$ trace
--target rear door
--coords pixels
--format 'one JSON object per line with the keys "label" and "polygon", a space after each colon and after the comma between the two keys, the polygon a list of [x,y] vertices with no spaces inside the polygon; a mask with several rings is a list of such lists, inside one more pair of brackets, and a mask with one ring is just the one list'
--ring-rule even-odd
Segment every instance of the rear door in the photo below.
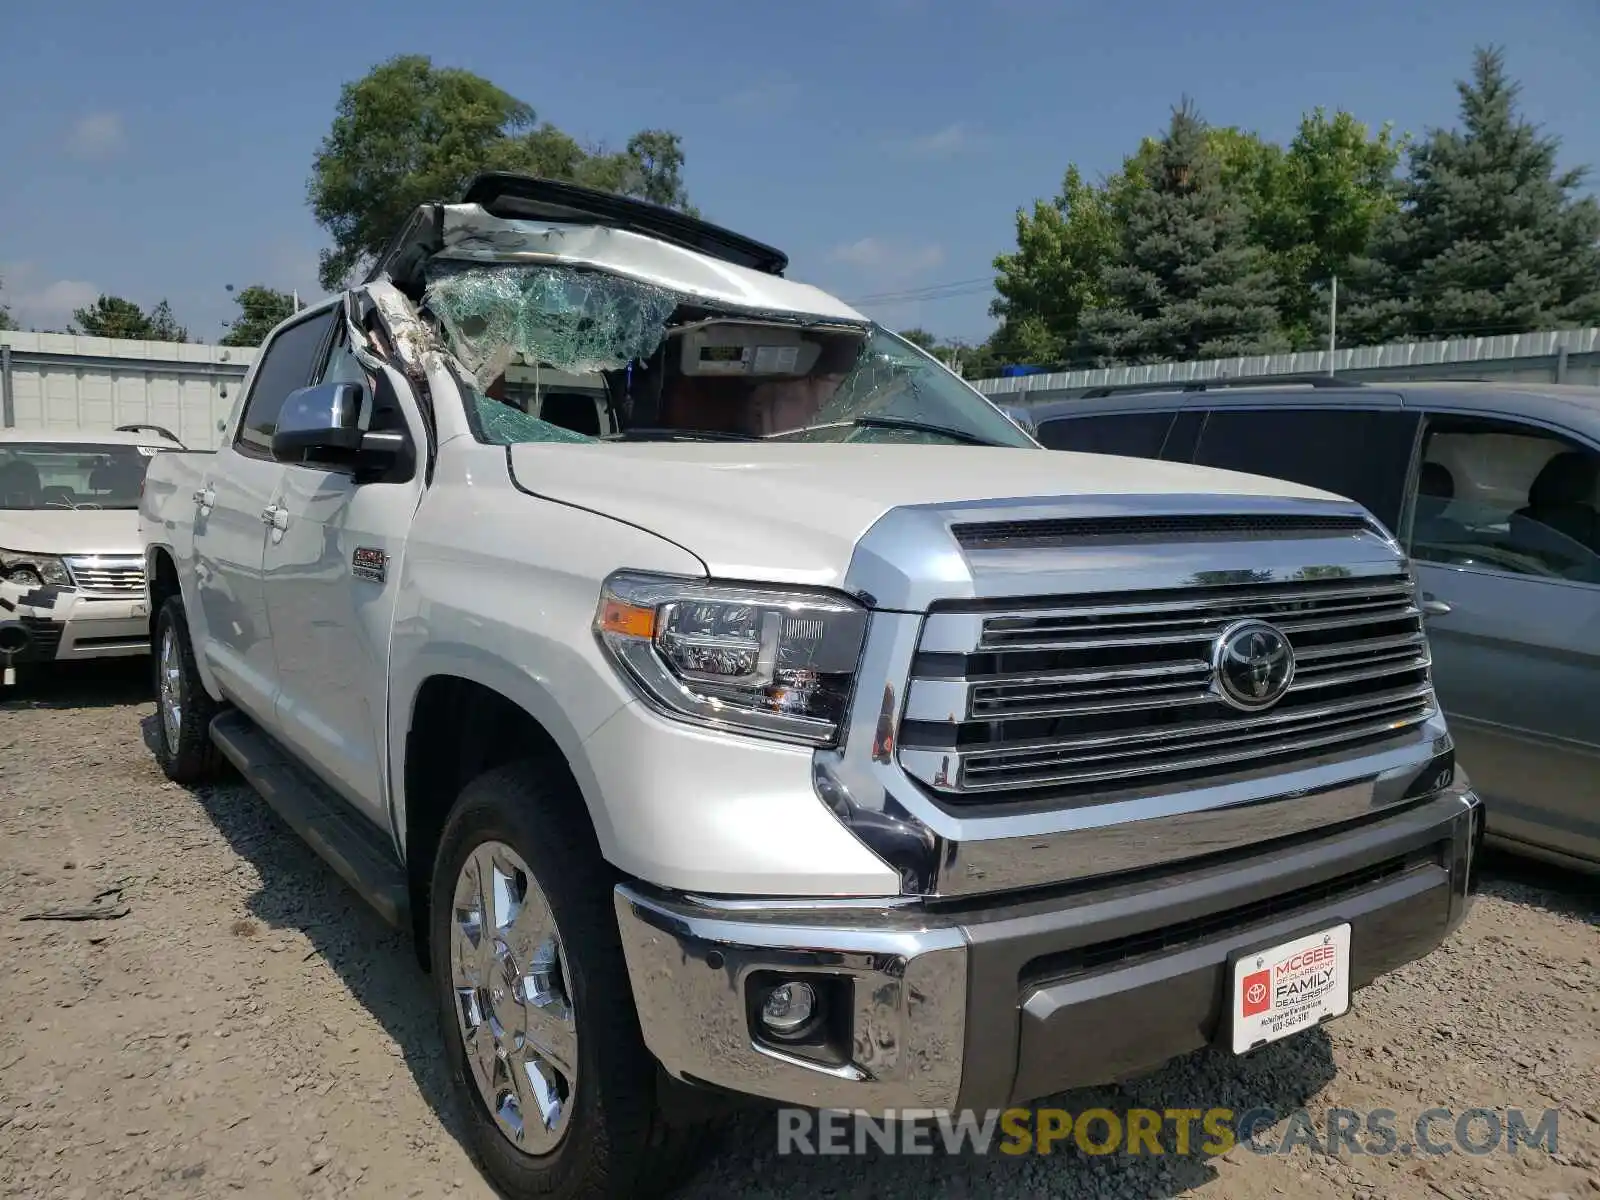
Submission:
{"label": "rear door", "polygon": [[1159,459],[1162,455],[1174,414],[1170,411],[1089,412],[1052,417],[1038,423],[1038,441],[1048,449]]}
{"label": "rear door", "polygon": [[212,456],[195,497],[194,541],[196,564],[196,595],[205,626],[200,648],[226,696],[258,722],[270,720],[277,690],[276,658],[262,590],[262,566],[272,505],[284,475],[284,467],[271,456],[271,442],[279,411],[290,392],[308,384],[331,323],[331,312],[325,308],[279,330],[262,348],[243,400],[242,417],[232,441]]}
{"label": "rear door", "polygon": [[1411,503],[1409,546],[1424,595],[1436,686],[1467,772],[1488,801],[1490,827],[1497,834],[1568,855],[1600,861],[1600,617],[1600,542],[1592,483],[1580,495],[1549,497],[1537,482],[1559,455],[1579,455],[1591,481],[1600,473],[1595,447],[1574,435],[1507,416],[1492,419],[1430,412]]}
{"label": "rear door", "polygon": [[1398,396],[1380,394],[1360,397],[1360,404],[1288,405],[1263,406],[1243,396],[1210,398],[1193,459],[1196,464],[1288,480],[1353,499],[1365,506],[1393,533],[1399,530],[1407,480],[1414,455],[1419,416],[1402,408]]}

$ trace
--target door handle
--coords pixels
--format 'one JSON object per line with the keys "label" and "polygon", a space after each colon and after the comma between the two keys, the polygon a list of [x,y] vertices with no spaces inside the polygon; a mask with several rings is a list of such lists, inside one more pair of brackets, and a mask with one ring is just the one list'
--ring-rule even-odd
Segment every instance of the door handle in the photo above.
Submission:
{"label": "door handle", "polygon": [[197,506],[205,508],[210,508],[214,506],[214,491],[209,485],[194,492],[192,498]]}
{"label": "door handle", "polygon": [[1431,616],[1440,616],[1448,614],[1452,611],[1452,606],[1448,603],[1438,599],[1431,593],[1425,593],[1421,602],[1420,607],[1423,614]]}
{"label": "door handle", "polygon": [[288,522],[288,511],[279,505],[271,504],[262,510],[260,515],[263,523],[278,530],[286,529]]}

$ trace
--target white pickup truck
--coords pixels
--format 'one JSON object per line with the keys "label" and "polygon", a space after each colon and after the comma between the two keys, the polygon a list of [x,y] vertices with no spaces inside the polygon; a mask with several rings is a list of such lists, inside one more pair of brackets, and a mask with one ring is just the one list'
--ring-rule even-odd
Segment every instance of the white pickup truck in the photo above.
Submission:
{"label": "white pickup truck", "polygon": [[1140,1072],[1208,1044],[1240,1054],[1346,1012],[1354,990],[1438,945],[1467,913],[1482,819],[1436,705],[1409,563],[1357,504],[1291,484],[1185,466],[1046,451],[942,365],[824,292],[786,279],[779,251],[681,214],[545,181],[494,174],[477,179],[461,202],[421,207],[359,286],[284,323],[262,347],[218,454],[157,456],[142,499],[164,769],[188,784],[227,758],[351,885],[416,937],[487,1172],[511,1195],[632,1195],[666,1186],[696,1141],[706,1093],[873,1112],[997,1107]]}

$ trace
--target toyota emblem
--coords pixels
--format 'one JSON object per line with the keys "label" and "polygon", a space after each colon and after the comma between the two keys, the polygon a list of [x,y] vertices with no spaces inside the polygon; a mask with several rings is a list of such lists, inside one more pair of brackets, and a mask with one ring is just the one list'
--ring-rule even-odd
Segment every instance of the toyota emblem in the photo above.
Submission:
{"label": "toyota emblem", "polygon": [[1264,710],[1278,702],[1290,688],[1296,670],[1293,648],[1283,632],[1265,621],[1247,620],[1233,623],[1222,630],[1212,646],[1212,690],[1217,697],[1234,708],[1248,712]]}

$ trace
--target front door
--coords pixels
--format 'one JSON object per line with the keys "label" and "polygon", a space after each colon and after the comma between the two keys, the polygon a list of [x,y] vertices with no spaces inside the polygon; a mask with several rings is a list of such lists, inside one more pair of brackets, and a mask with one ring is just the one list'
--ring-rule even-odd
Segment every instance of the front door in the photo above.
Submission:
{"label": "front door", "polygon": [[277,687],[276,656],[262,589],[263,556],[268,536],[268,511],[280,487],[286,469],[271,456],[271,439],[282,404],[292,390],[305,386],[317,361],[331,321],[330,310],[322,309],[279,331],[263,348],[246,386],[241,418],[232,441],[216,453],[194,498],[197,599],[204,627],[198,643],[226,696],[254,719],[267,720],[273,712]]}
{"label": "front door", "polygon": [[[304,465],[286,467],[275,528],[269,534],[264,561],[266,605],[277,648],[278,693],[276,726],[284,740],[327,782],[381,826],[388,827],[385,764],[388,650],[405,542],[422,489],[422,473],[412,463],[379,480],[358,482],[351,472]],[[318,381],[361,383],[377,401],[370,407],[368,430],[405,431],[413,446],[421,445],[421,425],[402,375],[389,370],[382,383],[349,352],[342,323]]]}
{"label": "front door", "polygon": [[1600,860],[1600,648],[1600,531],[1593,490],[1600,466],[1593,449],[1545,429],[1512,421],[1433,415],[1428,422],[1412,507],[1410,541],[1425,608],[1436,686],[1466,770],[1488,803],[1490,827],[1502,836],[1570,855]]}

